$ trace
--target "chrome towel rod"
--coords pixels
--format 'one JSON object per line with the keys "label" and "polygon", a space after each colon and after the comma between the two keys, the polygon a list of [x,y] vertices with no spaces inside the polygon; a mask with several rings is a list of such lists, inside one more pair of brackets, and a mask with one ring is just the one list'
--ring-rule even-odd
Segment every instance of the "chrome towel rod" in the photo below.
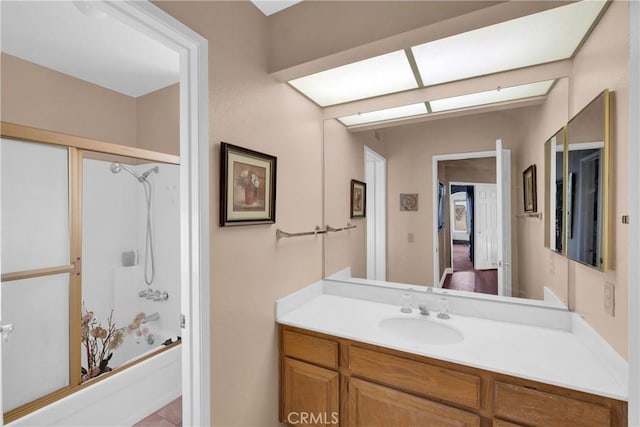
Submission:
{"label": "chrome towel rod", "polygon": [[356,228],[357,226],[352,224],[348,222],[346,226],[341,228],[334,228],[328,225],[326,226],[326,230],[329,232],[337,232],[350,229]]}
{"label": "chrome towel rod", "polygon": [[283,231],[279,229],[276,230],[276,237],[277,239],[284,238],[304,236],[313,235],[324,234],[328,233],[326,229],[322,229],[318,226],[316,226],[314,231],[308,232],[291,233]]}
{"label": "chrome towel rod", "polygon": [[325,229],[322,229],[318,226],[316,226],[314,231],[308,232],[291,233],[283,231],[279,229],[276,230],[276,237],[277,239],[293,237],[306,236],[312,235],[325,234],[329,232],[337,232],[350,229],[356,228],[358,226],[347,223],[346,227],[338,228],[334,228],[328,225],[327,225]]}

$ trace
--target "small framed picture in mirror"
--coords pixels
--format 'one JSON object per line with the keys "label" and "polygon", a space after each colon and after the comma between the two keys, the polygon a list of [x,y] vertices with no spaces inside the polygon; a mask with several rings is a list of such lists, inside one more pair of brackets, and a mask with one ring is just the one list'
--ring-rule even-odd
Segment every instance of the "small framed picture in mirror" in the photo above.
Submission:
{"label": "small framed picture in mirror", "polygon": [[536,180],[536,166],[537,165],[533,164],[526,169],[523,173],[523,183],[524,205],[524,209],[525,213],[530,213],[537,212],[537,203]]}
{"label": "small framed picture in mirror", "polygon": [[350,218],[364,218],[366,215],[366,183],[356,180],[351,179],[351,201]]}
{"label": "small framed picture in mirror", "polygon": [[404,194],[400,194],[400,211],[418,211],[418,194],[410,193],[412,194],[406,194],[402,193]]}

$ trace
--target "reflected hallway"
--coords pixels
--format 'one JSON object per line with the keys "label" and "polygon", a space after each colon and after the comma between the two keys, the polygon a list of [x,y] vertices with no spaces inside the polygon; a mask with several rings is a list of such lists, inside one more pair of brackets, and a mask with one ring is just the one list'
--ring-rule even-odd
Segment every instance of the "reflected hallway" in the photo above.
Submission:
{"label": "reflected hallway", "polygon": [[454,244],[452,249],[453,273],[446,276],[442,288],[497,295],[498,294],[497,277],[497,269],[481,270],[474,270],[473,265],[469,258],[469,249],[468,245],[462,244]]}

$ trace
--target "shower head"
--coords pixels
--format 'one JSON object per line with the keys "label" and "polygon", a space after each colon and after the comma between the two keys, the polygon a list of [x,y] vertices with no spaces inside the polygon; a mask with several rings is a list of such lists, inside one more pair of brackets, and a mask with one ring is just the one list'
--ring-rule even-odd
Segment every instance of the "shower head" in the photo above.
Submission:
{"label": "shower head", "polygon": [[122,170],[126,171],[136,178],[140,183],[147,181],[147,176],[153,172],[159,173],[159,170],[158,166],[155,166],[145,172],[141,175],[132,169],[117,162],[111,163],[110,169],[112,173],[118,173]]}
{"label": "shower head", "polygon": [[159,172],[159,168],[158,166],[154,166],[142,174],[141,179],[142,180],[146,180],[147,176],[153,172],[157,173]]}

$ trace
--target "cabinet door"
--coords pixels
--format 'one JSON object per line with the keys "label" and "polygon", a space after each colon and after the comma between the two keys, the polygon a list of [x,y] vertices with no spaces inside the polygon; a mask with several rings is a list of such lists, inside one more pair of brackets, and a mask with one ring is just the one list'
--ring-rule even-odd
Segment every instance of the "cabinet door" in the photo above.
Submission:
{"label": "cabinet door", "polygon": [[339,373],[289,358],[284,358],[283,385],[283,422],[290,425],[323,426],[337,425],[339,421]]}
{"label": "cabinet door", "polygon": [[512,420],[516,422],[539,427],[607,427],[612,425],[610,409],[602,405],[574,399],[569,397],[511,384],[496,382],[494,390],[495,402],[495,415],[501,418]]}
{"label": "cabinet door", "polygon": [[392,426],[403,427],[418,426],[441,427],[465,427],[480,426],[480,418],[473,414],[392,389],[356,379],[350,379],[348,423],[350,427],[385,427]]}

